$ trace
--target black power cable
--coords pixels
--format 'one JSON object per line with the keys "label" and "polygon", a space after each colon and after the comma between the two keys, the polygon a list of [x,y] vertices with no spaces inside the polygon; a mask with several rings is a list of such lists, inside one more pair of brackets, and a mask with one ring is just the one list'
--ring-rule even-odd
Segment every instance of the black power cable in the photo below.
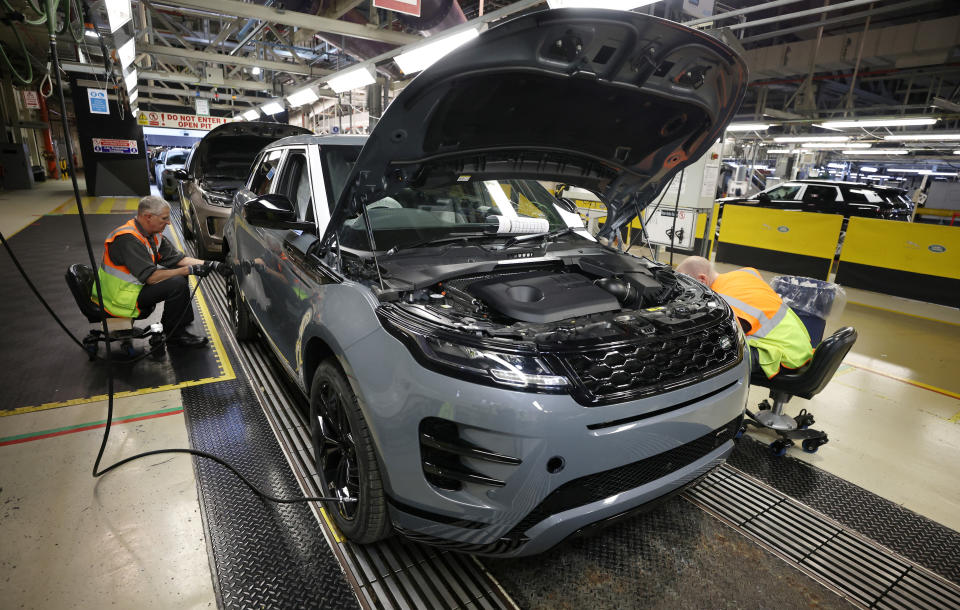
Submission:
{"label": "black power cable", "polygon": [[673,220],[670,237],[671,246],[670,247],[670,256],[669,263],[672,268],[673,265],[673,256],[676,244],[676,225],[678,213],[680,195],[682,187],[685,169],[681,169],[675,205]]}
{"label": "black power cable", "polygon": [[[162,449],[140,453],[123,459],[100,470],[100,463],[108,441],[113,416],[114,402],[114,389],[113,362],[111,356],[110,341],[105,341],[108,385],[108,411],[102,441],[92,471],[92,477],[99,477],[127,463],[150,456],[164,453],[187,454],[209,459],[225,467],[233,473],[257,495],[267,500],[278,503],[321,502],[356,502],[355,498],[323,497],[278,498],[259,489],[233,466],[218,456],[200,450],[181,448]],[[70,138],[66,136],[66,151],[74,193],[88,256],[92,269],[97,267],[77,181]],[[63,131],[69,137],[69,127],[67,122],[65,102],[55,35],[50,35],[50,51],[53,70],[56,76]],[[76,343],[80,344],[42,298],[23,268],[17,260],[6,239],[0,233],[0,238],[20,273],[47,310],[62,328]],[[100,307],[103,315],[102,322],[103,333],[108,336],[106,317],[101,298]],[[103,294],[98,275],[94,274],[94,280],[98,294]]]}

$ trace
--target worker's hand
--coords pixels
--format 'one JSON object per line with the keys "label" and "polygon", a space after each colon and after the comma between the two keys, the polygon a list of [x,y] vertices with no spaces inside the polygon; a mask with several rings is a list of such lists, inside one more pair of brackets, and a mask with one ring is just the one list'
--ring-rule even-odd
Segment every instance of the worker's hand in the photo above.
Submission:
{"label": "worker's hand", "polygon": [[204,264],[192,265],[190,268],[190,272],[191,274],[202,278],[207,276],[210,272],[209,262]]}
{"label": "worker's hand", "polygon": [[206,261],[205,264],[210,270],[215,272],[222,276],[222,277],[227,278],[233,274],[233,269],[228,265],[224,263],[216,261]]}

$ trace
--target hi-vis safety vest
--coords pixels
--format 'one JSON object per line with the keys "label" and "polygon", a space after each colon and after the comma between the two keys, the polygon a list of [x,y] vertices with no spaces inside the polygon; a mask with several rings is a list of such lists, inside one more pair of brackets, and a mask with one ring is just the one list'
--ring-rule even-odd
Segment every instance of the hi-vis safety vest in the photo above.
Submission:
{"label": "hi-vis safety vest", "polygon": [[808,332],[802,322],[763,279],[755,269],[744,268],[735,271],[718,275],[711,287],[731,306],[738,318],[746,320],[751,327],[745,331],[748,344],[758,351],[760,367],[769,378],[774,377],[782,367],[799,368],[808,362],[814,353]]}
{"label": "hi-vis safety vest", "polygon": [[[109,245],[120,235],[130,234],[143,244],[155,265],[158,258],[157,250],[160,244],[161,237],[157,235],[152,236],[155,246],[151,247],[150,242],[136,227],[134,219],[132,219],[109,234],[105,241],[103,258],[97,273],[104,293],[104,309],[111,315],[117,317],[136,317],[140,312],[137,306],[137,301],[144,284],[125,266],[116,263],[110,258]],[[99,302],[96,292],[96,284],[93,284],[90,298],[95,302]]]}

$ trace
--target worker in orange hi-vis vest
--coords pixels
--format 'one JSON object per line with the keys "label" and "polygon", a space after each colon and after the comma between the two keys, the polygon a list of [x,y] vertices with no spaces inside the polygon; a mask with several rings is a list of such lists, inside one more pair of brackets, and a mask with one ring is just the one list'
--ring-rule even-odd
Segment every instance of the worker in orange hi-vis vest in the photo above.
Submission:
{"label": "worker in orange hi-vis vest", "polygon": [[718,294],[730,305],[744,330],[751,353],[752,366],[755,371],[762,371],[769,379],[778,374],[781,368],[794,369],[801,367],[809,361],[813,354],[810,337],[801,320],[765,281],[756,269],[747,267],[723,274],[717,272],[709,260],[701,257],[689,257],[677,267],[677,271],[698,280]]}

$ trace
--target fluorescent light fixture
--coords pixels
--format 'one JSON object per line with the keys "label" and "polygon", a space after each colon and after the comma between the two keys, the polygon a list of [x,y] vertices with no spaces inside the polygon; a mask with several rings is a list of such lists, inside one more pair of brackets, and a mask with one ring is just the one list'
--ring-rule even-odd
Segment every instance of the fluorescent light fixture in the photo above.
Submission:
{"label": "fluorescent light fixture", "polygon": [[131,114],[134,116],[138,116],[139,112],[139,108],[136,106],[131,106]]}
{"label": "fluorescent light fixture", "polygon": [[770,124],[756,123],[742,123],[738,124],[731,124],[727,126],[726,131],[738,132],[749,131],[766,131],[770,126]]}
{"label": "fluorescent light fixture", "polygon": [[874,167],[865,166],[861,166],[859,170],[859,171],[863,172],[872,173],[878,171],[878,168]]}
{"label": "fluorescent light fixture", "polygon": [[267,103],[261,106],[260,109],[265,116],[270,116],[278,114],[283,112],[284,108],[282,104],[275,100]]}
{"label": "fluorescent light fixture", "polygon": [[842,154],[847,155],[905,155],[909,153],[909,150],[905,149],[869,149],[867,150],[846,150],[842,151]]}
{"label": "fluorescent light fixture", "polygon": [[836,142],[845,142],[850,140],[850,136],[822,136],[815,134],[807,134],[809,135],[793,136],[782,136],[774,137],[774,142],[815,142],[819,143]]}
{"label": "fluorescent light fixture", "polygon": [[255,66],[251,68],[251,73],[253,76],[257,76],[261,74],[262,70],[259,66]]}
{"label": "fluorescent light fixture", "polygon": [[410,74],[424,70],[438,60],[455,49],[477,37],[479,33],[477,29],[472,28],[454,35],[445,37],[395,57],[393,58],[404,74]]}
{"label": "fluorescent light fixture", "polygon": [[828,162],[827,167],[831,168],[840,169],[845,169],[846,165],[845,164],[837,163],[829,163]]}
{"label": "fluorescent light fixture", "polygon": [[599,8],[621,10],[628,11],[637,8],[653,4],[660,0],[546,0],[550,9],[565,8]]}
{"label": "fluorescent light fixture", "polygon": [[911,126],[931,125],[936,123],[940,119],[936,118],[912,118],[910,119],[873,119],[861,120],[839,121],[831,121],[823,123],[822,126],[827,129],[836,128],[840,129],[847,128],[886,127]]}
{"label": "fluorescent light fixture", "polygon": [[791,154],[795,152],[795,149],[784,148],[779,149],[768,149],[767,152],[769,154]]}
{"label": "fluorescent light fixture", "polygon": [[248,121],[253,121],[260,117],[260,114],[258,110],[253,108],[239,115],[244,119]]}
{"label": "fluorescent light fixture", "polygon": [[857,149],[871,148],[872,144],[859,142],[847,143],[831,143],[809,142],[805,142],[800,145],[805,149],[824,150]]}
{"label": "fluorescent light fixture", "polygon": [[313,88],[314,87],[307,87],[291,94],[286,98],[289,104],[293,107],[297,107],[312,103],[318,100],[319,96]]}
{"label": "fluorescent light fixture", "polygon": [[957,150],[953,151],[953,154],[956,155],[960,155],[960,150]]}
{"label": "fluorescent light fixture", "polygon": [[132,15],[131,4],[130,0],[105,0],[105,2],[110,30],[111,34],[115,32],[132,19]]}
{"label": "fluorescent light fixture", "polygon": [[135,89],[133,91],[129,93],[128,99],[128,103],[132,106],[135,101],[137,100],[138,96],[138,91],[139,90]]}
{"label": "fluorescent light fixture", "polygon": [[121,65],[124,70],[134,61],[135,55],[135,43],[134,38],[131,38],[117,49],[117,54],[120,61]]}
{"label": "fluorescent light fixture", "polygon": [[376,82],[375,78],[371,70],[365,66],[363,67],[343,71],[327,81],[328,85],[337,93],[341,93],[362,87]]}
{"label": "fluorescent light fixture", "polygon": [[944,134],[928,133],[922,134],[902,134],[888,135],[884,136],[884,140],[897,141],[951,141],[960,140],[960,133],[948,133]]}
{"label": "fluorescent light fixture", "polygon": [[891,173],[920,173],[932,171],[932,170],[917,169],[909,168],[890,168],[886,170]]}
{"label": "fluorescent light fixture", "polygon": [[126,88],[128,93],[134,89],[137,85],[137,81],[138,77],[136,69],[131,69],[128,73],[124,75],[124,80]]}

